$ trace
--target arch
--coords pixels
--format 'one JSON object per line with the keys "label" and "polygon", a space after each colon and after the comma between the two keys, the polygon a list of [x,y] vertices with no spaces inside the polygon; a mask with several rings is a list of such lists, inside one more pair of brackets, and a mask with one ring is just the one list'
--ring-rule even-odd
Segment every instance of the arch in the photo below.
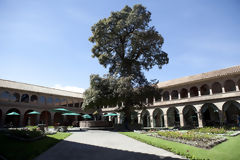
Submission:
{"label": "arch", "polygon": [[44,96],[40,96],[39,99],[39,101],[38,102],[43,105],[47,104],[46,103],[46,98]]}
{"label": "arch", "polygon": [[38,96],[36,95],[32,95],[30,99],[32,103],[38,103]]}
{"label": "arch", "polygon": [[209,95],[210,93],[209,86],[206,84],[205,84],[201,86],[200,89],[201,95]]}
{"label": "arch", "polygon": [[[15,108],[11,108],[13,109],[10,109],[6,112],[5,123],[7,126],[19,127],[21,124],[20,125],[20,120],[21,112],[17,109]],[[7,115],[8,113],[12,113],[10,112],[15,112],[19,114],[20,114],[20,115]]]}
{"label": "arch", "polygon": [[138,113],[136,111],[132,111],[134,112],[131,112],[131,124],[138,124]]}
{"label": "arch", "polygon": [[141,114],[141,118],[143,126],[144,127],[150,127],[151,126],[150,123],[150,114],[148,110],[143,110]]}
{"label": "arch", "polygon": [[197,111],[195,107],[191,105],[188,105],[184,107],[183,110],[184,126],[189,127],[197,127],[198,125],[198,118]]}
{"label": "arch", "polygon": [[32,126],[37,125],[37,115],[30,115],[27,113],[34,111],[32,110],[27,110],[24,114],[23,125],[26,126],[30,126],[28,125]]}
{"label": "arch", "polygon": [[160,108],[156,108],[153,112],[153,127],[164,127],[164,116],[163,112]]}
{"label": "arch", "polygon": [[0,99],[4,101],[9,101],[10,100],[10,96],[11,96],[9,92],[7,91],[2,91],[0,95]]}
{"label": "arch", "polygon": [[202,116],[203,126],[216,126],[220,124],[219,111],[219,110],[214,104],[210,103],[205,103],[201,108],[201,112]]}
{"label": "arch", "polygon": [[163,94],[163,101],[165,101],[169,100],[169,92],[167,91],[166,90]]}
{"label": "arch", "polygon": [[71,115],[67,115],[66,118],[66,123],[63,125],[72,126],[74,121],[75,121],[75,116]]}
{"label": "arch", "polygon": [[188,96],[188,90],[186,88],[182,88],[184,89],[181,89],[180,93],[180,97],[183,98],[187,98]]}
{"label": "arch", "polygon": [[218,82],[214,82],[212,85],[212,92],[213,94],[222,93],[222,87],[220,83]]}
{"label": "arch", "polygon": [[224,83],[225,92],[236,91],[236,87],[234,81],[232,80],[226,80]]}
{"label": "arch", "polygon": [[53,105],[53,98],[52,97],[48,97],[46,101],[47,105]]}
{"label": "arch", "polygon": [[16,93],[13,93],[11,97],[11,101],[15,102],[19,102],[20,100],[20,94],[15,92]]}
{"label": "arch", "polygon": [[177,90],[173,90],[171,93],[171,99],[178,99],[178,91]]}
{"label": "arch", "polygon": [[64,123],[64,117],[61,112],[56,112],[54,115],[54,126],[57,126],[65,124]]}
{"label": "arch", "polygon": [[238,126],[238,118],[240,115],[240,104],[238,102],[234,101],[228,101],[226,102],[225,102],[222,109],[223,111],[223,113],[225,125],[236,126]]}
{"label": "arch", "polygon": [[198,88],[195,86],[194,86],[190,88],[190,97],[194,97],[199,95],[198,92]]}
{"label": "arch", "polygon": [[60,106],[61,102],[59,98],[55,98],[54,105],[59,106]]}
{"label": "arch", "polygon": [[179,111],[178,110],[176,107],[170,107],[167,111],[167,121],[168,119],[167,123],[168,121],[168,126],[171,127],[179,127],[180,125]]}
{"label": "arch", "polygon": [[46,111],[42,111],[40,115],[40,123],[44,124],[51,125],[51,116],[50,112],[45,110]]}
{"label": "arch", "polygon": [[21,102],[25,103],[29,103],[29,95],[27,94],[22,94],[21,98]]}

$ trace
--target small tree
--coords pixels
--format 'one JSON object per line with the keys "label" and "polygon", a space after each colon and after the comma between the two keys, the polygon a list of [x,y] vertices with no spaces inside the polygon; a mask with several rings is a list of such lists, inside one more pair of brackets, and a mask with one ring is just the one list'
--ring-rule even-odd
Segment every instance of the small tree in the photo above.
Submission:
{"label": "small tree", "polygon": [[162,36],[158,33],[154,27],[149,25],[151,14],[146,8],[141,5],[134,5],[133,8],[126,6],[120,11],[111,13],[110,17],[102,19],[99,22],[92,26],[92,31],[93,35],[89,38],[90,42],[94,43],[92,50],[93,56],[91,57],[98,58],[100,64],[109,68],[109,75],[102,78],[97,75],[91,75],[90,80],[90,88],[85,91],[84,95],[85,97],[83,105],[85,108],[109,105],[110,106],[123,102],[124,106],[121,110],[126,114],[128,121],[130,118],[130,113],[134,106],[144,106],[142,102],[148,97],[152,97],[155,94],[159,94],[159,90],[154,87],[154,83],[148,82],[144,75],[143,71],[149,71],[154,65],[161,69],[163,65],[169,63],[168,54],[161,49],[164,41]]}

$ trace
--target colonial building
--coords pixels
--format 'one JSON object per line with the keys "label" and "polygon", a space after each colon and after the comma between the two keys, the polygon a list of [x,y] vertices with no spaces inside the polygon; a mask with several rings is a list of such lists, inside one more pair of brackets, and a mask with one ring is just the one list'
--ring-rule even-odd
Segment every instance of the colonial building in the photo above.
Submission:
{"label": "colonial building", "polygon": [[[62,113],[57,112],[53,112],[52,109],[61,107],[77,113],[82,112],[80,108],[83,102],[83,98],[81,93],[72,92],[51,88],[34,85],[5,80],[0,79],[0,126],[9,125],[10,123],[15,126],[35,125],[41,123],[45,123],[46,118],[49,125],[53,125],[55,123],[63,123],[63,121],[69,123],[70,125],[72,121],[77,120],[78,117],[74,116],[62,116]],[[29,115],[28,112],[36,111],[40,113],[35,115]],[[6,115],[11,112],[15,112],[20,115]]]}
{"label": "colonial building", "polygon": [[[238,116],[240,116],[240,65],[228,68],[209,72],[162,82],[158,83],[158,87],[164,89],[158,99],[148,100],[148,106],[143,110],[136,111],[132,116],[133,123],[136,122],[141,123],[145,127],[149,127],[154,128],[158,127],[193,126],[201,127],[205,126],[222,125],[237,125],[238,121]],[[102,112],[114,112],[115,108],[103,108]],[[118,116],[118,122],[122,123],[122,115]]]}

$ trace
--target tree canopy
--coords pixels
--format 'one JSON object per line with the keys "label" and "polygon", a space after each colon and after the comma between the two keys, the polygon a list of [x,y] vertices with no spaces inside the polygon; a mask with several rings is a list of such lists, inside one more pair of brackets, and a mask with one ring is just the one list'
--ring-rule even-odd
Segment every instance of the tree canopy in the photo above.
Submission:
{"label": "tree canopy", "polygon": [[91,75],[90,80],[90,86],[84,93],[84,100],[83,107],[95,108],[105,106],[119,106],[119,109],[124,112],[129,122],[131,116],[130,112],[138,106],[140,107],[145,106],[145,102],[146,98],[152,98],[155,96],[160,95],[160,90],[153,84],[157,84],[149,81],[145,78],[144,71],[150,70],[154,65],[161,69],[163,65],[169,63],[168,54],[161,49],[164,41],[163,37],[159,34],[153,26],[149,26],[149,22],[151,21],[151,14],[146,8],[141,5],[135,5],[132,7],[126,6],[120,11],[116,12],[112,12],[110,16],[101,20],[92,26],[92,35],[89,39],[94,45],[92,49],[92,57],[98,58],[100,64],[109,69],[109,74],[102,77],[98,75]]}
{"label": "tree canopy", "polygon": [[162,50],[162,45],[164,41],[163,37],[156,30],[153,26],[149,26],[149,22],[151,21],[151,14],[146,8],[141,5],[134,5],[133,8],[126,6],[120,11],[116,12],[112,12],[108,18],[101,19],[98,23],[94,24],[91,29],[93,34],[89,39],[94,45],[92,49],[93,57],[98,58],[100,64],[104,66],[109,68],[109,74],[113,75],[114,74],[120,77],[126,77],[131,76],[134,83],[141,86],[146,84],[147,80],[144,75],[143,71],[146,70],[147,71],[156,65],[161,69],[163,65],[169,63],[168,54]]}

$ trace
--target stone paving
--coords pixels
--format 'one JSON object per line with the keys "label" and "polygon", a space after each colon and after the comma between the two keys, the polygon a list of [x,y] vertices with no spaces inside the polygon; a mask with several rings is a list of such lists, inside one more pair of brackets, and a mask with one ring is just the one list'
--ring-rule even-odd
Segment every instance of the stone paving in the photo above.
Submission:
{"label": "stone paving", "polygon": [[184,158],[162,149],[151,146],[115,132],[108,131],[94,130],[90,130],[86,131],[75,131],[72,135],[67,138],[40,155],[34,160],[171,160],[184,159]]}

